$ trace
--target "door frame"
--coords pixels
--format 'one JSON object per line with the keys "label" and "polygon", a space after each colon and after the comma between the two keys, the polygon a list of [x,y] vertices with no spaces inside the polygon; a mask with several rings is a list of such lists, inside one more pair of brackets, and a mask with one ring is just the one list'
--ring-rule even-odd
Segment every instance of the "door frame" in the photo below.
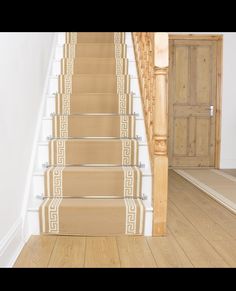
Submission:
{"label": "door frame", "polygon": [[169,40],[214,40],[217,42],[216,51],[217,49],[216,56],[217,57],[216,64],[216,89],[215,112],[215,162],[214,167],[219,169],[220,167],[220,163],[221,141],[221,124],[222,92],[222,73],[223,51],[223,35],[221,34],[214,35],[210,34],[169,34]]}

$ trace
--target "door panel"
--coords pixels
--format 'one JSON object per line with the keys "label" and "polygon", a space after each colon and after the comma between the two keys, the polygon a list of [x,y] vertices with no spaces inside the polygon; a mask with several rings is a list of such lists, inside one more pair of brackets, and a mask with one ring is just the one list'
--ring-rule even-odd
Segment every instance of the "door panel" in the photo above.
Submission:
{"label": "door panel", "polygon": [[186,148],[187,142],[187,122],[187,118],[177,118],[175,119],[174,128],[174,154],[178,156],[185,156],[187,153],[187,146]]}
{"label": "door panel", "polygon": [[[200,166],[213,167],[215,159],[215,113],[216,91],[216,82],[217,78],[216,73],[216,55],[217,41],[197,40],[170,40],[170,61],[169,84],[169,158],[170,166],[182,166],[195,167]],[[213,113],[211,116],[210,106],[213,106]]]}
{"label": "door panel", "polygon": [[176,68],[175,66],[176,71],[175,76],[176,76],[176,80],[175,84],[176,86],[175,90],[176,94],[174,95],[176,104],[177,103],[181,103],[185,104],[187,102],[188,98],[188,86],[189,82],[188,81],[189,71],[188,62],[184,61],[189,58],[188,57],[188,48],[186,47],[177,47],[176,50]]}

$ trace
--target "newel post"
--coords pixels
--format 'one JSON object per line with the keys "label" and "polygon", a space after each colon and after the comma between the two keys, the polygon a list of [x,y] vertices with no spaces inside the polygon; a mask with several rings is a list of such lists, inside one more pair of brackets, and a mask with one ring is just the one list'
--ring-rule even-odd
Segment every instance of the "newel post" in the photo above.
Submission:
{"label": "newel post", "polygon": [[157,236],[166,235],[167,206],[168,180],[168,162],[167,147],[168,125],[168,77],[169,55],[169,50],[168,33],[154,33],[154,75],[153,110],[153,147],[154,151],[153,164],[153,206],[154,210],[153,217],[153,235]]}

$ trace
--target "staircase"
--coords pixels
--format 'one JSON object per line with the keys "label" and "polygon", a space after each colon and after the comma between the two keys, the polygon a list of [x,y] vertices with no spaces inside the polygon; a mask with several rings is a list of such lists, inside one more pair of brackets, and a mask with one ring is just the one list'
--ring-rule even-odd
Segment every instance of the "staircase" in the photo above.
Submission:
{"label": "staircase", "polygon": [[39,212],[41,233],[48,234],[71,235],[140,235],[144,235],[145,211],[142,196],[142,173],[139,166],[139,144],[135,135],[135,116],[132,109],[132,97],[130,93],[130,78],[128,74],[128,64],[126,56],[126,46],[124,42],[124,33],[67,33],[64,48],[64,56],[61,62],[62,73],[58,79],[59,90],[56,99],[56,112],[52,117],[53,134],[49,142],[49,164],[44,174],[44,199]]}

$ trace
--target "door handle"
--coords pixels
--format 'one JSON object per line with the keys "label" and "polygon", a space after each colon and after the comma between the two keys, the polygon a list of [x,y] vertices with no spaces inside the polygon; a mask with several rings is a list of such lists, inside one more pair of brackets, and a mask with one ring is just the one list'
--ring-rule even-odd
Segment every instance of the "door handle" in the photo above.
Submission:
{"label": "door handle", "polygon": [[214,114],[214,106],[213,105],[209,106],[209,109],[208,109],[210,112],[210,116],[213,116]]}

